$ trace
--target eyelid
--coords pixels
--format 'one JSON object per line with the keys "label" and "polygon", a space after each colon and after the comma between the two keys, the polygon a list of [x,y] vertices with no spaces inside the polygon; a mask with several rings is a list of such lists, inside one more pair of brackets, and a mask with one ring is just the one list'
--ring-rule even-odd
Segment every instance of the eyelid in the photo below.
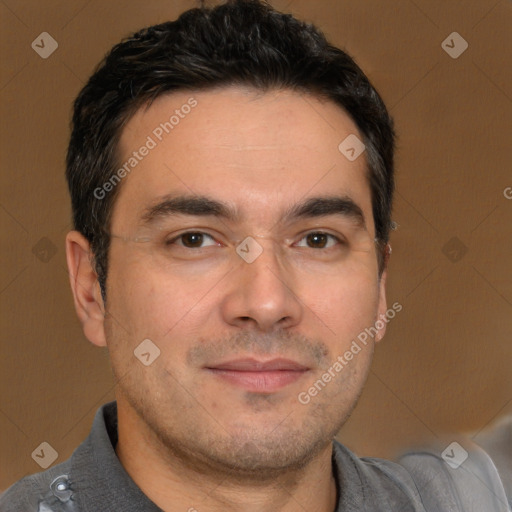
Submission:
{"label": "eyelid", "polygon": [[[209,247],[220,244],[225,245],[225,244],[217,239],[218,237],[200,229],[190,229],[177,234],[173,234],[172,237],[164,241],[165,245],[171,245],[187,234],[198,234],[209,237],[216,243],[208,246]],[[343,245],[347,243],[345,239],[342,235],[336,234],[320,229],[312,229],[299,234],[298,239],[294,244],[295,245],[303,240],[308,236],[314,234],[326,235],[340,244]],[[190,248],[183,245],[178,246],[188,249],[201,249],[205,247]],[[236,246],[243,241],[241,240],[233,241]],[[254,236],[257,238],[268,238],[257,235]],[[287,239],[286,242],[292,241],[294,239]]]}
{"label": "eyelid", "polygon": [[[207,232],[202,231],[195,229],[197,230],[192,230],[184,231],[178,234],[172,236],[172,238],[166,239],[164,240],[165,245],[171,245],[173,244],[184,236],[188,234],[198,234],[209,237],[211,239],[216,243],[209,246],[218,245],[223,242],[219,242],[215,236]],[[187,249],[192,249],[182,245],[179,246]],[[203,247],[193,248],[196,249],[201,249],[205,247]]]}
{"label": "eyelid", "polygon": [[314,230],[310,230],[306,232],[301,235],[299,235],[300,237],[297,243],[302,241],[303,239],[312,234],[316,234],[325,235],[331,238],[331,239],[335,239],[339,244],[344,245],[347,243],[344,237],[325,231],[321,229],[318,229]]}

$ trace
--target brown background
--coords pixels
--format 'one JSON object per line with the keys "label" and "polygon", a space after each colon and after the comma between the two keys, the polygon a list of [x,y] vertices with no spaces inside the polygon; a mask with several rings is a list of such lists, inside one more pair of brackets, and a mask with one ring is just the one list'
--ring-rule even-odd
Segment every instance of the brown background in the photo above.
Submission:
{"label": "brown background", "polygon": [[[388,295],[389,305],[398,300],[404,308],[389,325],[385,340],[378,346],[372,373],[356,411],[338,437],[358,454],[390,457],[398,449],[454,429],[479,431],[498,416],[511,412],[512,310],[512,202],[503,193],[512,185],[511,151],[512,87],[512,3],[508,0],[399,0],[383,2],[379,0],[276,0],[273,5],[319,25],[333,41],[353,55],[379,90],[395,118],[399,139],[397,162],[397,190],[394,219],[400,227],[393,234]],[[44,440],[59,452],[57,463],[66,459],[87,434],[97,407],[115,397],[106,351],[93,347],[85,338],[74,312],[65,264],[64,237],[69,228],[70,208],[64,177],[64,157],[67,144],[71,102],[105,52],[122,37],[143,26],[172,19],[196,3],[191,0],[111,1],[1,0],[0,5],[2,51],[1,100],[2,185],[0,207],[3,246],[0,285],[2,325],[0,429],[1,435],[0,490],[23,476],[40,470],[30,454]],[[42,59],[30,45],[43,30],[51,34],[60,46],[48,59]],[[440,45],[455,30],[470,44],[458,59],[452,59]]]}

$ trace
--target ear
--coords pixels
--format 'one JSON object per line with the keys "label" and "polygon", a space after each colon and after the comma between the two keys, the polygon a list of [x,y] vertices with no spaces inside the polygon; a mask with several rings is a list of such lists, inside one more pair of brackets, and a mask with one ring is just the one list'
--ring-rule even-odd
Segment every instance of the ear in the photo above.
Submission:
{"label": "ear", "polygon": [[379,342],[385,336],[387,322],[388,320],[386,316],[387,307],[386,292],[386,284],[388,263],[391,253],[391,248],[390,244],[387,244],[384,249],[384,269],[380,277],[379,282],[378,316],[376,322],[377,329],[378,331],[375,337],[375,342]]}
{"label": "ear", "polygon": [[82,325],[84,333],[88,340],[98,346],[106,346],[106,341],[104,327],[104,316],[105,310],[97,275],[93,267],[93,255],[88,241],[79,231],[70,231],[66,237],[66,255],[71,287],[74,299],[75,308]]}

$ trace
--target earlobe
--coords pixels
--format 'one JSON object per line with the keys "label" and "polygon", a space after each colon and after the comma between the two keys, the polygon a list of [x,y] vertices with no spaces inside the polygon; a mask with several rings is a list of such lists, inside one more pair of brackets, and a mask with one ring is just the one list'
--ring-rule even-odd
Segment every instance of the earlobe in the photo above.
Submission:
{"label": "earlobe", "polygon": [[104,305],[96,273],[93,267],[92,254],[88,240],[78,231],[70,231],[66,237],[66,255],[71,287],[74,299],[75,308],[82,325],[85,336],[94,344],[98,346],[106,346],[106,341],[104,327]]}

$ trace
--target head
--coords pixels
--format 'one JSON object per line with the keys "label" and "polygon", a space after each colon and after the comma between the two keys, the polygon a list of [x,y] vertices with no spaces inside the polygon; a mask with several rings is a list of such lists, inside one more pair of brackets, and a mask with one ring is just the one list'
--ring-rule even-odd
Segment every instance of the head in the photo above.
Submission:
{"label": "head", "polygon": [[[67,165],[75,231],[67,235],[68,261],[77,310],[88,338],[97,345],[108,345],[114,373],[119,380],[118,402],[138,415],[142,426],[155,434],[155,438],[175,454],[243,472],[302,464],[334,435],[353,409],[368,373],[374,339],[360,348],[359,353],[306,405],[296,398],[327,372],[363,330],[372,326],[386,310],[385,281],[393,186],[393,124],[379,95],[349,55],[329,44],[319,30],[258,1],[238,0],[215,7],[188,10],[175,21],[144,29],[112,48],[76,99]],[[294,361],[302,369],[293,382],[278,388],[251,389],[222,375],[222,364],[237,358],[268,360],[278,357]],[[337,146],[350,135],[364,144],[364,152],[355,160],[348,159]],[[149,340],[152,353],[160,355],[146,367],[134,355],[143,340]],[[244,250],[256,255],[255,259],[242,257]],[[382,338],[384,326],[374,338]]]}

